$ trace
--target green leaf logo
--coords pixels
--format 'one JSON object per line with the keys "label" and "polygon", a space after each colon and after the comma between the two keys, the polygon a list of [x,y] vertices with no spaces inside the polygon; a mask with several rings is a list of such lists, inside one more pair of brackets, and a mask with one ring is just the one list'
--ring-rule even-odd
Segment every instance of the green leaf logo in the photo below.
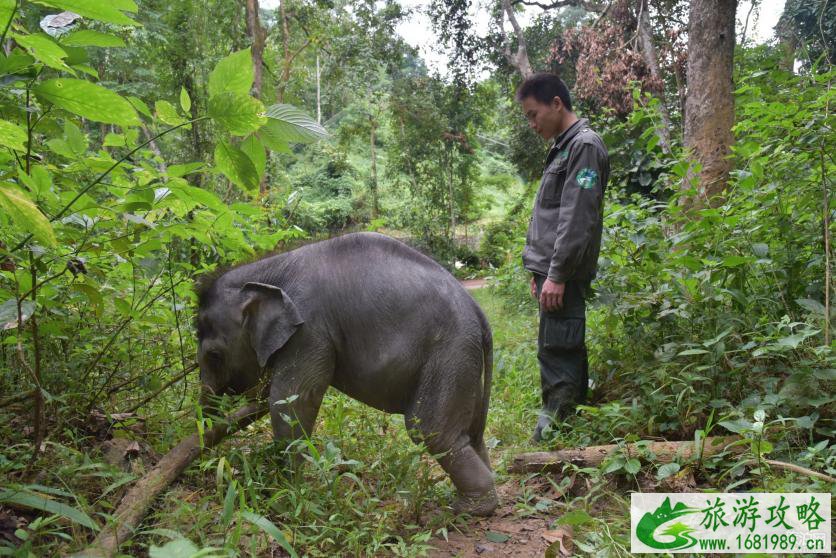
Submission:
{"label": "green leaf logo", "polygon": [[576,180],[582,189],[592,189],[596,186],[598,179],[598,175],[596,171],[590,168],[586,167],[578,172],[576,176]]}
{"label": "green leaf logo", "polygon": [[687,506],[681,502],[671,507],[670,498],[666,498],[660,506],[652,513],[645,513],[636,527],[636,536],[643,543],[651,548],[663,550],[680,550],[692,547],[697,544],[697,540],[689,534],[696,530],[678,522],[667,527],[660,535],[673,537],[673,541],[665,542],[658,541],[654,536],[654,532],[661,526],[669,521],[686,514],[697,513],[701,510]]}

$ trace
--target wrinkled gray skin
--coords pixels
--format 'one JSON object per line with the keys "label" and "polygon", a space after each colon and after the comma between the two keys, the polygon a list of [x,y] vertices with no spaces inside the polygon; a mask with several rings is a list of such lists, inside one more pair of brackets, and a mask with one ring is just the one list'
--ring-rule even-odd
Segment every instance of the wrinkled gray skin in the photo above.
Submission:
{"label": "wrinkled gray skin", "polygon": [[[283,442],[311,434],[324,393],[329,385],[364,403],[386,412],[403,414],[413,440],[424,442],[457,487],[456,511],[489,516],[498,504],[483,435],[491,387],[492,343],[489,324],[477,304],[447,271],[430,259],[395,240],[375,233],[358,233],[320,242],[232,269],[201,292],[198,325],[200,376],[206,390],[216,393],[242,393],[265,381],[275,439]],[[289,425],[282,416],[296,417]]]}

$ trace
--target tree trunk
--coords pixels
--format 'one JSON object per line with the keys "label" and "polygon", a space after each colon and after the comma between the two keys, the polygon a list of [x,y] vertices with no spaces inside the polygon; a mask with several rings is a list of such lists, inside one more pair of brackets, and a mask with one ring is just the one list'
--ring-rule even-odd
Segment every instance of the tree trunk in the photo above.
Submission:
{"label": "tree trunk", "polygon": [[518,48],[516,53],[511,53],[510,44],[503,31],[504,52],[506,58],[511,65],[518,69],[523,79],[528,78],[533,73],[527,53],[527,48],[526,43],[522,29],[516,19],[510,0],[502,0],[502,9],[499,13],[500,30],[504,29],[504,17],[506,14],[512,27],[518,43]]}
{"label": "tree trunk", "polygon": [[321,76],[320,67],[320,60],[319,51],[317,51],[316,60],[316,87],[317,109],[317,123],[321,125],[321,85],[320,80]]}
{"label": "tree trunk", "polygon": [[[246,12],[247,34],[251,41],[252,45],[252,59],[254,71],[254,79],[250,94],[257,98],[261,97],[263,70],[263,52],[265,47],[266,37],[266,33],[260,23],[259,14],[259,7],[258,0],[246,0]],[[268,189],[267,184],[267,178],[266,173],[260,178],[259,187],[259,195],[262,197],[266,195]]]}
{"label": "tree trunk", "polygon": [[268,410],[266,405],[254,403],[240,409],[227,418],[227,424],[219,424],[213,428],[204,432],[202,442],[198,435],[194,434],[183,440],[166,454],[143,478],[139,480],[123,498],[118,508],[113,514],[114,520],[101,530],[89,547],[75,556],[80,557],[110,557],[116,554],[119,545],[130,537],[158,495],[170,485],[194,459],[198,457],[203,449],[215,446],[226,437],[263,416]]}
{"label": "tree trunk", "polygon": [[453,178],[453,163],[454,157],[452,141],[451,139],[448,149],[449,181],[448,180],[449,198],[450,228],[450,237],[452,242],[455,243],[456,233],[455,202],[455,194]]}
{"label": "tree trunk", "polygon": [[[620,451],[624,451],[631,456],[641,456],[641,451],[636,443],[623,446],[613,444],[580,448],[573,448],[550,452],[535,452],[515,455],[508,472],[515,473],[560,471],[565,464],[572,463],[581,467],[596,467],[610,456]],[[690,459],[698,454],[701,459],[727,450],[738,453],[743,450],[743,446],[726,447],[740,439],[737,435],[727,437],[710,437],[705,439],[701,447],[695,447],[694,441],[652,442],[647,446],[647,450],[656,455],[656,461],[665,463],[678,459]]]}
{"label": "tree trunk", "polygon": [[254,80],[252,88],[252,95],[257,98],[261,97],[263,60],[263,52],[265,47],[266,37],[266,33],[260,23],[259,14],[259,7],[258,0],[246,0],[246,11],[247,33],[251,40],[252,44],[252,57],[254,69]]}
{"label": "tree trunk", "polygon": [[370,186],[372,197],[372,219],[377,219],[379,212],[379,207],[378,184],[376,162],[376,133],[377,123],[374,118],[370,116],[370,137],[371,159],[371,167]]}
{"label": "tree trunk", "polygon": [[785,71],[789,72],[793,71],[796,56],[796,52],[799,46],[799,42],[792,25],[791,19],[784,13],[779,20],[775,28],[775,35],[778,40],[782,54],[779,67]]}
{"label": "tree trunk", "polygon": [[690,190],[693,177],[697,179],[697,198],[683,198],[683,204],[687,207],[715,206],[722,202],[722,194],[727,184],[731,167],[730,150],[734,138],[731,129],[734,123],[733,70],[733,60],[735,41],[735,17],[737,0],[692,0],[690,4],[686,109],[684,127],[684,145],[692,160],[700,166],[699,174],[695,177],[693,171],[687,176],[683,187]]}
{"label": "tree trunk", "polygon": [[658,63],[658,56],[652,39],[650,19],[648,14],[649,6],[647,0],[643,0],[640,5],[640,12],[638,20],[638,36],[642,57],[650,73],[655,86],[659,86],[658,90],[654,89],[653,95],[659,100],[660,112],[662,120],[661,126],[656,126],[656,132],[665,153],[670,153],[670,132],[672,125],[666,102],[664,90],[664,81]]}
{"label": "tree trunk", "polygon": [[311,43],[311,39],[307,38],[302,46],[292,53],[290,46],[289,16],[285,4],[286,0],[280,0],[279,9],[280,22],[282,30],[282,70],[277,87],[277,103],[284,103],[284,96],[289,79],[294,59]]}
{"label": "tree trunk", "polygon": [[283,54],[282,71],[277,90],[277,103],[284,103],[284,94],[289,76],[290,72],[291,57],[290,46],[290,33],[288,23],[288,16],[285,4],[287,0],[279,0],[279,17],[282,33],[282,48]]}

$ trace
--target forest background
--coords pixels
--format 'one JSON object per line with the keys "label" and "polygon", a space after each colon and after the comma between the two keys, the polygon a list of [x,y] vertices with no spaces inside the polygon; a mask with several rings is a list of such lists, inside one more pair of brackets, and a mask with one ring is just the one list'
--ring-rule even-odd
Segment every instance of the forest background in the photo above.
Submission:
{"label": "forest background", "polygon": [[[832,242],[834,201],[833,60],[836,55],[836,4],[827,0],[787,0],[773,40],[755,45],[747,35],[759,2],[742,14],[733,0],[498,1],[490,6],[492,25],[480,35],[466,0],[432,0],[427,10],[449,58],[449,74],[440,77],[395,30],[410,14],[395,1],[283,0],[269,10],[247,1],[0,0],[0,533],[0,556],[56,555],[83,548],[106,522],[126,488],[181,437],[212,424],[197,407],[193,282],[216,267],[348,231],[376,230],[401,238],[463,277],[488,276],[490,287],[474,295],[490,316],[496,341],[494,396],[486,436],[513,518],[542,517],[553,527],[572,525],[578,553],[628,556],[628,492],[634,490],[831,491],[836,462],[833,438]],[[419,449],[410,445],[399,421],[329,392],[303,471],[284,471],[262,423],[193,463],[122,550],[129,555],[422,555],[468,521],[450,513],[451,487]],[[570,85],[577,107],[609,145],[612,169],[596,298],[590,311],[591,402],[552,434],[553,448],[738,434],[737,449],[713,457],[664,463],[650,452],[618,452],[597,467],[567,466],[562,476],[507,474],[512,455],[526,448],[537,408],[536,313],[518,257],[547,146],[531,132],[512,98],[516,85],[531,69],[556,71]],[[515,21],[523,5],[542,8],[524,29]]]}

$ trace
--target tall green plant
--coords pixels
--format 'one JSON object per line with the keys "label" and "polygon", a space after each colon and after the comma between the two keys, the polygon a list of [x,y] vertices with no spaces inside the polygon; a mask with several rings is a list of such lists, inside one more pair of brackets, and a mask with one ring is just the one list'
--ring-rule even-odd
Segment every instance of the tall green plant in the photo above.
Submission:
{"label": "tall green plant", "polygon": [[[90,50],[123,48],[138,6],[131,0],[112,3],[53,0],[32,2],[1,0],[0,29],[4,51],[0,58],[0,283],[0,358],[3,362],[0,384],[4,393],[31,393],[34,411],[31,420],[35,453],[56,416],[75,417],[125,390],[134,397],[112,401],[116,408],[133,410],[191,371],[191,337],[186,330],[191,275],[220,259],[233,260],[300,234],[300,230],[266,225],[272,210],[255,199],[267,149],[286,150],[288,142],[312,142],[327,135],[323,128],[292,105],[265,107],[248,93],[254,77],[248,48],[222,59],[208,77],[209,96],[205,114],[191,115],[192,101],[185,89],[180,91],[178,106],[163,99],[153,101],[154,111],[139,97],[122,95],[98,81],[98,71],[88,64]],[[201,120],[218,130],[213,163],[164,161],[152,148],[155,140],[180,133]],[[186,179],[195,172],[204,174],[206,188],[196,187]],[[47,32],[30,31],[36,23]]]}

